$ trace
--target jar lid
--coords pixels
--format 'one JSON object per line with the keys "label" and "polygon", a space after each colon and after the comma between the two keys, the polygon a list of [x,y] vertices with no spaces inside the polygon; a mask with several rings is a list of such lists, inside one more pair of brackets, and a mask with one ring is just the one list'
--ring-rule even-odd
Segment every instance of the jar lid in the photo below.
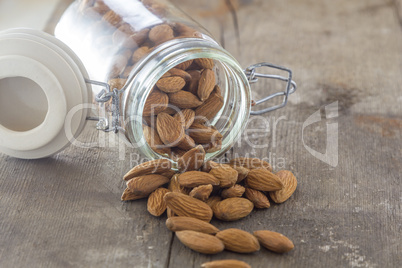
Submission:
{"label": "jar lid", "polygon": [[46,157],[58,152],[70,144],[80,133],[84,127],[89,110],[86,104],[90,101],[91,87],[85,81],[85,77],[88,77],[87,72],[76,54],[66,45],[54,37],[41,31],[29,29],[12,29],[0,32],[0,151],[11,156],[27,159],[33,159]]}

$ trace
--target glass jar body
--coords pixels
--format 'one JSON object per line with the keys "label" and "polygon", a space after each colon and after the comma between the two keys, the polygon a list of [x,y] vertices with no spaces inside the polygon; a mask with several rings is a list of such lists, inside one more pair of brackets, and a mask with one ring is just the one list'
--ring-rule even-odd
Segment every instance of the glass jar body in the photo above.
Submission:
{"label": "glass jar body", "polygon": [[[206,31],[166,1],[110,0],[103,1],[80,1],[73,3],[65,13],[56,28],[55,35],[65,43],[70,46],[83,62],[92,80],[108,82],[112,89],[117,89],[122,91],[119,105],[120,125],[130,143],[146,156],[150,158],[158,158],[165,157],[175,160],[170,154],[157,153],[144,136],[144,109],[148,98],[159,80],[165,76],[171,69],[187,63],[194,62],[188,69],[196,69],[201,66],[194,63],[196,59],[210,59],[213,63],[210,68],[213,72],[215,77],[215,88],[219,88],[223,103],[217,113],[205,123],[217,129],[222,135],[221,144],[218,149],[210,150],[206,147],[206,158],[210,159],[221,155],[228,150],[240,136],[245,127],[250,111],[250,89],[247,79],[237,61],[215,41],[210,36]],[[107,104],[105,106],[108,111],[117,108]],[[187,81],[183,91],[187,90],[189,82]],[[203,73],[205,69],[200,68],[199,73]],[[184,109],[179,107],[178,111]],[[170,98],[172,94],[167,94]]]}

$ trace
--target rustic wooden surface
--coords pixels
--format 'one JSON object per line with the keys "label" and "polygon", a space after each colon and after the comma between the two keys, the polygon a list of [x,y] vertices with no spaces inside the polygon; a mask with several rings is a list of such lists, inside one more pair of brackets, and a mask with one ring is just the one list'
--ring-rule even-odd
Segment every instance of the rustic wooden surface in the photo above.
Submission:
{"label": "rustic wooden surface", "polygon": [[[288,254],[278,255],[263,249],[257,253],[244,255],[226,252],[213,256],[198,254],[184,247],[164,226],[165,217],[155,218],[147,213],[145,200],[122,204],[120,197],[124,184],[121,178],[135,159],[135,151],[121,147],[113,135],[105,135],[94,130],[91,122],[79,140],[102,141],[97,148],[80,148],[72,146],[51,158],[32,161],[26,161],[0,155],[0,267],[198,267],[205,261],[229,258],[244,260],[254,267],[402,267],[402,261],[402,85],[402,1],[368,0],[353,1],[271,0],[194,1],[174,0],[176,4],[204,25],[244,66],[261,61],[268,61],[286,66],[293,70],[300,90],[291,98],[287,107],[264,116],[269,125],[260,120],[252,120],[247,129],[259,129],[253,133],[246,133],[241,142],[227,155],[248,153],[254,157],[270,157],[276,169],[285,168],[293,171],[300,182],[293,197],[282,205],[274,205],[266,210],[257,210],[245,219],[231,223],[212,221],[220,228],[238,227],[245,230],[268,229],[283,233],[294,241],[295,249]],[[338,123],[338,165],[333,167],[317,159],[306,150],[302,138],[303,124],[309,116],[324,106],[337,101],[339,106],[338,117],[317,122],[304,129],[304,143],[315,150],[325,154],[327,123]],[[267,85],[253,87],[255,99],[264,95]],[[252,148],[252,144],[267,144],[266,148]],[[56,20],[52,18],[46,30],[50,31]],[[69,0],[61,1],[57,15]]]}

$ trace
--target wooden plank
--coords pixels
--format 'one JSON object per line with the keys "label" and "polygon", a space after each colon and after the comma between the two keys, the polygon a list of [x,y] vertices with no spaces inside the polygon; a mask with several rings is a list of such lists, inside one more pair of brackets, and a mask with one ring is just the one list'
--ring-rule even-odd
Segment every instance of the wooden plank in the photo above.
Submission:
{"label": "wooden plank", "polygon": [[[286,66],[292,69],[300,90],[291,97],[287,108],[253,119],[248,126],[248,130],[228,156],[249,154],[258,157],[269,157],[276,170],[284,168],[292,170],[299,180],[298,188],[291,200],[264,210],[257,210],[245,219],[231,223],[212,220],[220,229],[234,227],[246,230],[269,229],[283,233],[294,241],[295,249],[288,254],[278,255],[263,249],[259,253],[245,255],[226,252],[213,256],[198,254],[184,247],[164,226],[165,217],[155,218],[146,213],[146,200],[122,204],[119,200],[125,183],[120,178],[135,163],[136,151],[126,148],[115,136],[96,132],[92,121],[80,137],[83,141],[102,141],[97,148],[81,148],[72,146],[51,158],[32,161],[20,160],[0,155],[0,267],[48,266],[53,267],[126,267],[199,267],[204,261],[229,258],[241,259],[256,267],[401,267],[402,261],[401,250],[402,246],[401,175],[402,108],[401,104],[402,38],[397,13],[398,2],[376,1],[311,1],[307,0],[271,1],[214,1],[210,0],[194,3],[190,1],[172,1],[204,25],[244,66],[261,61],[268,61]],[[339,123],[338,165],[333,167],[319,160],[307,151],[303,143],[325,154],[327,123]],[[302,137],[303,125],[307,118],[322,107],[337,101],[339,106],[338,117],[321,121],[306,127]],[[275,89],[267,81],[253,87],[255,99],[267,95],[266,89]],[[69,1],[62,1],[47,28],[49,32]],[[253,146],[267,144],[261,148]]]}

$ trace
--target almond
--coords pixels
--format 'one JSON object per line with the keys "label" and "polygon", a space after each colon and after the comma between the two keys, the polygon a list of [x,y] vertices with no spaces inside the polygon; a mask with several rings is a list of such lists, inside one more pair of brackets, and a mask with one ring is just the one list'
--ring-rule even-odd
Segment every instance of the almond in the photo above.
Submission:
{"label": "almond", "polygon": [[214,63],[212,59],[206,58],[198,58],[194,60],[197,65],[204,69],[213,69],[214,65]]}
{"label": "almond", "polygon": [[249,188],[246,188],[245,191],[245,197],[253,203],[256,208],[268,208],[270,207],[270,203],[266,195],[261,192],[260,191]]}
{"label": "almond", "polygon": [[265,230],[254,231],[254,236],[256,236],[258,240],[261,245],[269,250],[279,253],[284,253],[288,252],[294,248],[294,244],[293,243],[290,239],[283,235],[279,233],[271,231]]}
{"label": "almond", "polygon": [[111,90],[115,89],[119,89],[119,90],[124,87],[125,84],[127,80],[125,79],[119,78],[115,78],[117,79],[112,79],[108,81],[109,86],[110,84],[110,88]]}
{"label": "almond", "polygon": [[129,201],[145,198],[149,195],[148,194],[144,195],[138,195],[133,193],[130,189],[126,188],[123,193],[121,197],[121,200],[124,201]]}
{"label": "almond", "polygon": [[184,151],[190,150],[196,146],[195,142],[194,141],[190,136],[186,135],[185,134],[183,138],[177,146],[179,149],[186,150]]}
{"label": "almond", "polygon": [[207,144],[212,142],[216,142],[218,140],[222,139],[223,137],[215,128],[206,126],[199,124],[194,123],[191,126],[188,130],[188,134],[192,139],[193,137],[194,141],[200,144]]}
{"label": "almond", "polygon": [[184,216],[196,218],[208,222],[212,219],[213,213],[210,207],[205,203],[195,198],[180,193],[172,192],[166,194],[164,198],[168,206],[173,212],[179,216]]}
{"label": "almond", "polygon": [[144,125],[143,126],[143,133],[144,137],[151,149],[158,153],[163,155],[164,154],[170,155],[171,151],[169,147],[164,144],[160,138],[156,130],[155,130],[151,127]]}
{"label": "almond", "polygon": [[170,181],[168,188],[171,192],[175,192],[182,193],[187,195],[189,194],[189,190],[179,184],[178,177],[181,174],[176,174],[174,175],[173,175]]}
{"label": "almond", "polygon": [[187,91],[191,92],[192,94],[197,95],[199,82],[201,76],[201,72],[198,70],[190,70],[187,72],[191,75],[191,79],[189,83],[188,84]]}
{"label": "almond", "polygon": [[211,171],[208,173],[212,175],[220,181],[220,187],[225,188],[231,187],[232,186],[236,183],[238,176],[238,174],[236,170],[235,170],[230,166],[226,164],[220,164],[220,165],[212,167]]}
{"label": "almond", "polygon": [[181,157],[178,159],[177,164],[178,170],[181,172],[195,170],[199,169],[202,165],[203,165],[205,156],[205,152],[202,146],[200,145],[199,145],[194,148],[190,150]]}
{"label": "almond", "polygon": [[151,49],[147,46],[143,46],[137,49],[136,49],[131,58],[131,63],[134,64],[141,60],[144,57],[149,53]]}
{"label": "almond", "polygon": [[171,116],[168,114],[163,112],[158,114],[157,119],[157,131],[162,142],[170,147],[177,145],[183,138],[184,136],[184,130],[181,124]]}
{"label": "almond", "polygon": [[260,245],[256,237],[249,233],[245,231],[238,229],[234,228],[230,228],[219,232],[215,236],[220,239],[224,244],[226,249],[234,252],[241,253],[251,253],[260,250]]}
{"label": "almond", "polygon": [[187,129],[193,124],[194,120],[195,114],[194,110],[190,109],[183,109],[175,114],[174,117],[177,120],[181,123],[184,129]]}
{"label": "almond", "polygon": [[192,64],[193,60],[189,60],[187,61],[186,61],[177,65],[178,66],[174,67],[180,69],[185,70]]}
{"label": "almond", "polygon": [[294,176],[292,172],[286,170],[282,170],[276,173],[276,174],[283,184],[283,188],[281,190],[270,192],[269,194],[272,200],[276,203],[282,203],[289,199],[291,195],[295,192],[297,185],[297,180],[295,176]]}
{"label": "almond", "polygon": [[205,202],[207,200],[211,193],[213,189],[213,186],[210,184],[206,185],[203,185],[193,188],[189,194],[189,196],[190,196]]}
{"label": "almond", "polygon": [[183,173],[178,176],[178,182],[179,182],[181,186],[186,187],[197,187],[197,186],[210,184],[215,186],[219,185],[220,181],[212,175],[208,173],[197,171],[188,171]]}
{"label": "almond", "polygon": [[225,199],[226,198],[237,197],[241,197],[245,191],[245,188],[242,186],[237,184],[233,186],[222,191],[221,193],[221,197]]}
{"label": "almond", "polygon": [[201,105],[195,110],[195,122],[198,123],[202,123],[207,122],[214,118],[215,116],[220,110],[223,106],[224,103],[223,98],[216,93],[212,93],[208,99]]}
{"label": "almond", "polygon": [[225,260],[220,260],[203,263],[201,266],[203,268],[251,268],[251,266],[246,263],[242,261],[232,259],[229,259]]}
{"label": "almond", "polygon": [[244,167],[235,165],[233,166],[231,165],[233,169],[234,169],[238,172],[238,176],[236,184],[237,183],[239,183],[244,180],[247,176],[250,170]]}
{"label": "almond", "polygon": [[185,230],[189,230],[210,234],[216,234],[220,230],[211,224],[192,217],[173,217],[168,219],[167,218],[166,224],[167,228],[173,232],[183,231]]}
{"label": "almond", "polygon": [[122,20],[122,18],[116,13],[112,10],[109,10],[103,17],[102,19],[107,22],[111,24],[112,26],[116,26],[120,24]]}
{"label": "almond", "polygon": [[172,147],[171,150],[171,154],[170,158],[174,161],[176,162],[179,161],[179,160],[183,155],[187,153],[187,151],[177,147]]}
{"label": "almond", "polygon": [[254,206],[252,202],[244,198],[233,197],[235,198],[227,198],[213,206],[213,210],[215,217],[221,220],[226,221],[234,221],[245,217],[250,214]]}
{"label": "almond", "polygon": [[181,90],[175,93],[173,93],[169,94],[169,101],[171,104],[183,109],[188,108],[194,108],[199,106],[203,103],[198,99],[198,97],[189,92]]}
{"label": "almond", "polygon": [[171,170],[171,163],[169,160],[165,159],[159,159],[150,161],[137,165],[128,172],[124,175],[123,179],[126,181],[130,180],[131,178],[149,174],[166,172]]}
{"label": "almond", "polygon": [[204,172],[208,172],[206,173],[211,172],[209,171],[213,168],[211,167],[217,166],[220,164],[211,160],[208,161],[206,161],[202,167],[202,171]]}
{"label": "almond", "polygon": [[169,182],[169,179],[161,175],[156,174],[152,174],[150,175],[146,175],[132,178],[132,179],[127,182],[127,188],[129,188],[131,192],[135,194],[136,195],[148,195],[158,188],[165,184]]}
{"label": "almond", "polygon": [[263,160],[261,160],[257,158],[252,158],[240,157],[238,158],[233,159],[230,161],[230,165],[235,166],[241,166],[249,169],[264,168],[268,170],[268,171],[272,171],[272,166],[267,162]]}
{"label": "almond", "polygon": [[167,177],[169,179],[170,179],[177,173],[173,170],[166,170],[168,171],[161,172],[160,175]]}
{"label": "almond", "polygon": [[208,69],[204,69],[201,73],[201,75],[198,86],[197,94],[201,101],[204,101],[208,99],[215,86],[216,82],[215,74],[212,70]]}
{"label": "almond", "polygon": [[256,190],[265,191],[275,191],[280,190],[283,188],[283,184],[278,176],[263,168],[259,168],[261,169],[252,169],[249,173],[246,179],[246,183],[248,187]]}
{"label": "almond", "polygon": [[167,77],[159,79],[156,85],[160,90],[166,93],[174,93],[179,91],[184,87],[186,83],[184,79],[180,77],[176,76],[170,76],[172,77]]}
{"label": "almond", "polygon": [[220,196],[210,196],[206,201],[206,203],[210,206],[212,210],[214,210],[214,206],[219,203],[222,199]]}
{"label": "almond", "polygon": [[160,24],[162,25],[158,25],[152,28],[149,33],[149,39],[157,45],[169,40],[173,39],[174,37],[173,29],[168,25],[166,24]]}
{"label": "almond", "polygon": [[166,193],[170,192],[168,189],[164,188],[158,188],[148,196],[147,209],[150,214],[154,216],[161,216],[167,208],[166,203],[163,198]]}
{"label": "almond", "polygon": [[181,69],[177,68],[173,68],[169,70],[170,75],[172,76],[176,76],[180,77],[186,81],[187,82],[191,81],[192,78],[190,74],[187,72]]}
{"label": "almond", "polygon": [[222,146],[222,139],[217,139],[207,144],[203,144],[203,147],[207,154],[208,153],[213,153],[218,151],[221,150]]}
{"label": "almond", "polygon": [[140,46],[147,40],[148,36],[150,30],[147,28],[145,28],[137,32],[130,36],[131,39],[134,40],[135,44],[139,47]]}
{"label": "almond", "polygon": [[181,242],[185,245],[191,249],[200,253],[207,254],[216,254],[224,250],[224,246],[223,242],[219,239],[212,235],[194,231],[188,230],[176,232],[176,235]]}
{"label": "almond", "polygon": [[143,112],[143,116],[149,116],[156,115],[161,112],[165,110],[168,105],[169,99],[168,95],[165,93],[157,89],[153,89],[149,95],[145,103]]}

